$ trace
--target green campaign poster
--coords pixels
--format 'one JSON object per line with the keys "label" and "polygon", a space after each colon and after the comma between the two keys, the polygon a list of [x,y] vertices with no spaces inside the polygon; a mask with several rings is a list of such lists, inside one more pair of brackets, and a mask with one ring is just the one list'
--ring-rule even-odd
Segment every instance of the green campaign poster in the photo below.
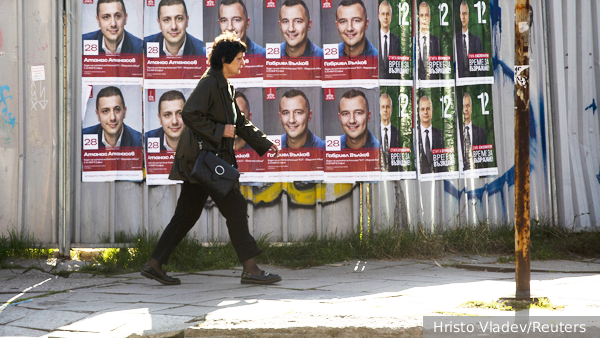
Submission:
{"label": "green campaign poster", "polygon": [[413,77],[413,11],[412,0],[384,0],[379,2],[378,16],[379,24],[379,77],[381,85],[412,85]]}

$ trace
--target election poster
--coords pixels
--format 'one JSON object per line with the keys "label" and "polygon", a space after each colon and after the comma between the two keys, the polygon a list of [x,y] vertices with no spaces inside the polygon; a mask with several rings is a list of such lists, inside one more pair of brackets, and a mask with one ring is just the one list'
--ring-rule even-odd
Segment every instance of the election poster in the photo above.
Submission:
{"label": "election poster", "polygon": [[322,87],[284,87],[278,88],[270,87],[265,89],[265,99],[263,104],[264,120],[264,127],[263,132],[280,147],[279,157],[274,157],[274,152],[270,151],[266,154],[266,173],[262,181],[266,182],[321,181],[323,177],[323,157],[325,149],[325,142],[323,138],[323,128],[321,108]]}
{"label": "election poster", "polygon": [[447,87],[454,84],[453,33],[453,0],[424,0],[422,1],[417,1],[418,30],[415,34],[416,41],[418,87]]}
{"label": "election poster", "polygon": [[185,103],[193,89],[189,88],[167,89],[150,89],[145,89],[144,128],[145,157],[146,181],[148,185],[166,185],[178,183],[181,181],[172,181],[168,179],[169,174],[172,166],[177,145],[185,127],[181,114]]}
{"label": "election poster", "polygon": [[418,143],[417,162],[419,173],[419,180],[426,181],[459,178],[458,153],[454,96],[454,86],[449,87],[427,88],[421,88],[417,90],[416,104],[418,115],[418,120],[416,129],[417,135],[416,139]]}
{"label": "election poster", "polygon": [[282,85],[295,86],[320,86],[323,51],[321,47],[320,14],[321,1],[302,1],[288,2],[281,0],[277,1],[264,1],[265,7],[263,17],[263,28],[266,52],[264,81],[266,87],[274,87]]}
{"label": "election poster", "polygon": [[456,87],[456,106],[458,114],[458,137],[460,153],[459,154],[459,165],[461,169],[460,178],[467,178],[485,176],[492,176],[498,174],[495,144],[494,129],[492,95],[492,86],[488,84],[476,85]]}
{"label": "election poster", "polygon": [[455,20],[454,18],[455,32],[456,83],[456,86],[476,84],[493,84],[494,80],[493,73],[490,4],[490,0],[454,0]]}
{"label": "election poster", "polygon": [[380,0],[378,13],[379,27],[379,84],[383,86],[401,85],[402,86],[412,86],[413,82],[413,0]]}
{"label": "election poster", "polygon": [[117,78],[120,83],[141,84],[143,73],[143,4],[142,0],[125,0],[111,2],[83,1],[81,26],[82,32],[82,75],[88,83],[99,84],[114,84]]}
{"label": "election poster", "polygon": [[114,86],[94,85],[84,85],[82,92],[82,182],[103,182],[120,180],[139,181],[143,180],[142,133],[142,88],[138,85],[118,85]]}
{"label": "election poster", "polygon": [[351,2],[339,0],[321,1],[321,33],[323,45],[323,87],[331,88],[336,87],[356,87],[373,88],[379,86],[378,57],[379,32],[376,18],[378,14],[378,1],[364,1],[360,0]]}
{"label": "election poster", "polygon": [[417,179],[413,141],[413,86],[380,86],[379,108],[380,120],[380,156],[381,180]]}
{"label": "election poster", "polygon": [[[240,182],[244,183],[253,182],[263,182],[265,174],[267,154],[261,156],[255,151],[240,137],[236,135],[234,139],[234,149],[239,172],[240,172]],[[236,88],[234,98],[238,107],[244,115],[246,119],[250,120],[258,129],[263,130],[264,125],[263,102],[263,89],[254,87],[252,88]]]}
{"label": "election poster", "polygon": [[235,32],[238,37],[244,42],[247,48],[244,59],[245,63],[240,74],[229,78],[230,83],[237,87],[262,87],[262,82],[264,71],[264,64],[265,50],[263,40],[263,0],[206,0],[204,3],[204,37],[207,50],[210,50],[214,40],[219,34],[228,31]]}
{"label": "election poster", "polygon": [[203,74],[206,68],[206,49],[203,39],[203,12],[204,0],[144,0],[144,38],[143,43],[145,56],[144,61],[145,76],[144,81],[145,88],[195,86]]}
{"label": "election poster", "polygon": [[379,87],[371,89],[357,88],[323,88],[323,125],[326,149],[324,162],[324,181],[328,183],[353,183],[359,181],[380,181],[380,121],[378,109],[379,95]]}

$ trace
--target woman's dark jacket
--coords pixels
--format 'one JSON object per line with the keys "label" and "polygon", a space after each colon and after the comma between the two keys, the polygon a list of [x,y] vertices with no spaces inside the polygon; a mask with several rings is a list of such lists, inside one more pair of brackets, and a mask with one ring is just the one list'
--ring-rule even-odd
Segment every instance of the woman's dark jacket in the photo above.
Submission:
{"label": "woman's dark jacket", "polygon": [[202,77],[183,108],[182,117],[185,127],[177,146],[174,162],[169,176],[170,180],[182,180],[197,183],[190,174],[199,154],[199,141],[202,141],[202,148],[215,153],[222,149],[229,149],[229,151],[219,151],[218,155],[227,162],[237,167],[236,159],[230,155],[234,153],[232,139],[223,137],[224,128],[226,124],[233,124],[232,100],[235,106],[237,117],[236,124],[236,134],[245,141],[261,156],[269,150],[273,143],[241,113],[239,108],[228,92],[228,83],[221,71],[209,68]]}

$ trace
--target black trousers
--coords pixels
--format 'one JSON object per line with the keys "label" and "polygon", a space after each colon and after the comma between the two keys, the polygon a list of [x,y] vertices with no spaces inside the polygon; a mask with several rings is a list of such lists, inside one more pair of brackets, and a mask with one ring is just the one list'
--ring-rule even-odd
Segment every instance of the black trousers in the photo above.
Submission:
{"label": "black trousers", "polygon": [[[172,252],[194,225],[199,218],[209,195],[200,184],[195,184],[184,181],[173,217],[161,236],[151,257],[166,265]],[[240,190],[239,183],[222,199],[215,196],[211,196],[222,215],[225,217],[231,242],[241,263],[258,255],[263,252],[258,247],[256,242],[249,232],[247,214],[247,203]]]}

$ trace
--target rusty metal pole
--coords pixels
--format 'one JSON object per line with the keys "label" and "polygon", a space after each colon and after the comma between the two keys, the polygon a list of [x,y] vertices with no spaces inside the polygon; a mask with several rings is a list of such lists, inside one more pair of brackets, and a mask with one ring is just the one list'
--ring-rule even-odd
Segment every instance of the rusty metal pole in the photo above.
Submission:
{"label": "rusty metal pole", "polygon": [[517,0],[515,8],[515,253],[516,299],[530,300],[530,218],[530,175],[529,144],[530,140],[529,129],[529,72],[530,16],[530,5],[529,0]]}

